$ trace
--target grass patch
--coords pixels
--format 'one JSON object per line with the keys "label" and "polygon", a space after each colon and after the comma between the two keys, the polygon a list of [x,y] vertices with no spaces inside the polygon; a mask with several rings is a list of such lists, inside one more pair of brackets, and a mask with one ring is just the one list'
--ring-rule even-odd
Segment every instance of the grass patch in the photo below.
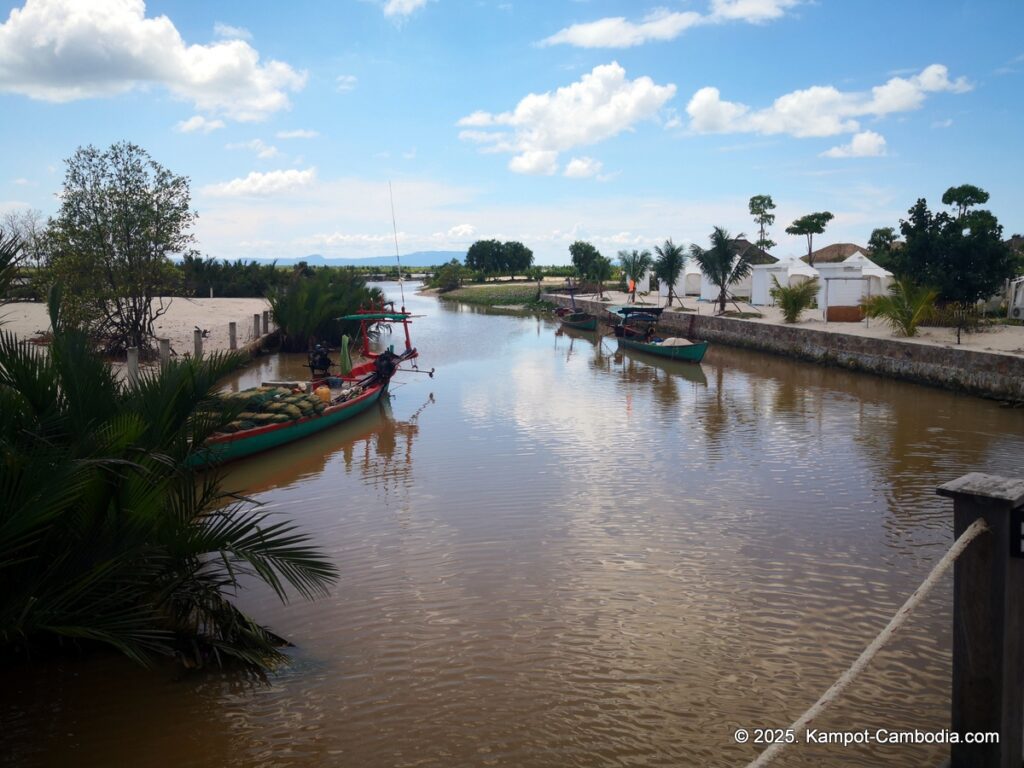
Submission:
{"label": "grass patch", "polygon": [[530,307],[543,306],[548,303],[539,301],[540,293],[535,283],[522,284],[506,283],[508,284],[492,284],[481,286],[468,286],[440,294],[439,298],[446,301],[457,301],[470,304],[486,306],[524,305]]}
{"label": "grass patch", "polygon": [[756,312],[744,312],[732,310],[724,313],[719,316],[742,319],[755,318],[762,318],[763,314]]}

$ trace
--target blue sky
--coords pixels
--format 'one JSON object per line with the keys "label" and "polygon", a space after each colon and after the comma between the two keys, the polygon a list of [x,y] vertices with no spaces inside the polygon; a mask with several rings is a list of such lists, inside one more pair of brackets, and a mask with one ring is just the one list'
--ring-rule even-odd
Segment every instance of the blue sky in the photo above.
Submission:
{"label": "blue sky", "polygon": [[0,213],[27,207],[54,213],[66,159],[80,145],[132,140],[173,171],[191,178],[200,250],[214,257],[375,256],[393,252],[388,180],[393,187],[401,251],[463,249],[479,238],[519,239],[533,249],[539,263],[565,263],[572,240],[588,239],[607,255],[672,239],[703,244],[713,225],[752,234],[747,199],[771,193],[777,205],[776,255],[800,254],[806,242],[782,231],[798,215],[827,208],[837,216],[819,242],[865,242],[874,226],[892,226],[921,195],[937,207],[947,186],[971,182],[985,188],[1007,235],[1024,230],[1024,164],[1019,140],[1024,133],[1024,4],[1020,0],[875,2],[842,0],[691,0],[658,3],[564,0],[338,0],[334,2],[143,2],[139,0],[32,0],[0,3],[0,128]]}

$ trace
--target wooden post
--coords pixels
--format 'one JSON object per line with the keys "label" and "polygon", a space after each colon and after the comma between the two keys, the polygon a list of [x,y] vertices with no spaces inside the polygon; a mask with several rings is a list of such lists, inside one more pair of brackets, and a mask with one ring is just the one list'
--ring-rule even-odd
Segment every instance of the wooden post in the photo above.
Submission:
{"label": "wooden post", "polygon": [[253,316],[253,332],[254,340],[258,340],[260,337],[260,315],[256,312]]}
{"label": "wooden post", "polygon": [[194,332],[194,357],[197,359],[201,358],[203,349],[202,335],[202,331],[197,328]]}
{"label": "wooden post", "polygon": [[972,542],[957,560],[954,572],[954,613],[951,730],[963,738],[966,733],[993,732],[1000,734],[998,744],[954,744],[951,748],[951,768],[1021,768],[1024,749],[1024,559],[1020,556],[1024,551],[1024,481],[979,473],[972,473],[938,487],[937,492],[954,500],[954,538],[959,537],[970,524],[983,517],[990,531]]}
{"label": "wooden post", "polygon": [[269,311],[262,311],[262,334],[265,335],[269,334]]}
{"label": "wooden post", "polygon": [[237,323],[233,321],[229,323],[229,350],[233,351],[237,350]]}
{"label": "wooden post", "polygon": [[129,347],[127,350],[127,374],[129,382],[134,385],[138,381],[139,375],[139,351],[138,347]]}
{"label": "wooden post", "polygon": [[166,367],[170,360],[170,340],[166,338],[159,339],[160,355],[160,359],[161,367]]}

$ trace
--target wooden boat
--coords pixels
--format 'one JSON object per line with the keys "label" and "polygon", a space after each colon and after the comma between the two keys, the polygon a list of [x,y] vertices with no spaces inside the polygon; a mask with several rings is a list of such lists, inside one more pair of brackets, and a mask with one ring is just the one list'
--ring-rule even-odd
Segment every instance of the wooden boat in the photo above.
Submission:
{"label": "wooden boat", "polygon": [[562,326],[578,330],[589,331],[594,331],[597,327],[597,317],[587,312],[579,311],[562,317],[561,322]]}
{"label": "wooden boat", "polygon": [[[398,370],[401,363],[418,357],[418,352],[411,344],[408,327],[411,315],[404,312],[388,312],[382,307],[376,310],[364,311],[337,319],[360,322],[363,354],[370,359],[341,377],[330,376],[326,367],[311,355],[309,365],[311,372],[310,391],[327,387],[328,393],[322,408],[301,417],[274,423],[263,423],[231,432],[218,433],[207,439],[201,448],[192,454],[188,464],[194,467],[206,467],[235,460],[284,445],[324,430],[355,417],[375,405],[387,391],[391,379]],[[379,353],[369,350],[368,330],[376,323],[401,322],[405,329],[406,348],[400,355],[389,349]],[[296,397],[301,390],[296,385]]]}
{"label": "wooden boat", "polygon": [[708,345],[708,341],[690,342],[684,339],[677,339],[671,338],[647,342],[640,339],[621,336],[617,339],[620,348],[638,351],[673,360],[696,363],[700,363],[706,352]]}
{"label": "wooden boat", "polygon": [[643,338],[650,326],[658,322],[664,309],[659,307],[635,306],[608,307],[609,321],[617,337],[638,338]]}

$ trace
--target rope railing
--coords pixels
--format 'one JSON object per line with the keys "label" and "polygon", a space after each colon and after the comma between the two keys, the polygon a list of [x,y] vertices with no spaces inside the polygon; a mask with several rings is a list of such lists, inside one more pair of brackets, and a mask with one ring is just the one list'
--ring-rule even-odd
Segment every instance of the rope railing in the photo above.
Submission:
{"label": "rope railing", "polygon": [[908,619],[910,614],[923,600],[972,541],[988,529],[986,522],[979,518],[966,528],[922,583],[910,596],[883,629],[852,664],[820,698],[789,727],[794,736],[792,742],[779,741],[771,745],[757,758],[748,764],[747,768],[761,768],[767,766],[779,756],[788,744],[798,742],[813,721],[834,703]]}

